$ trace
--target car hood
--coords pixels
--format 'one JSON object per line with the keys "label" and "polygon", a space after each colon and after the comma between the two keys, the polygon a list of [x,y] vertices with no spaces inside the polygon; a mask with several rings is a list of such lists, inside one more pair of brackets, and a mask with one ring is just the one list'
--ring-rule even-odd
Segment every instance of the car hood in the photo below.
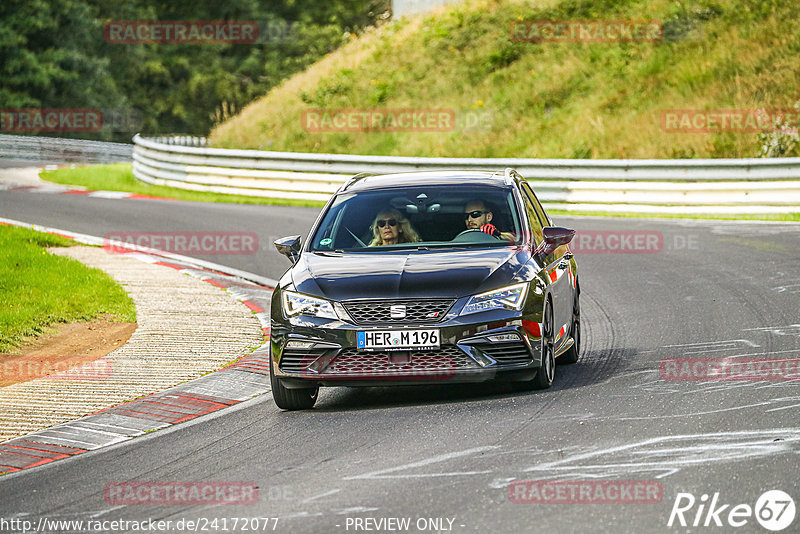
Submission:
{"label": "car hood", "polygon": [[334,300],[346,300],[358,298],[385,298],[430,297],[457,298],[505,286],[518,281],[516,275],[530,258],[526,250],[520,247],[501,247],[490,249],[460,249],[456,251],[400,251],[388,253],[304,253],[292,270],[292,278],[297,291]]}

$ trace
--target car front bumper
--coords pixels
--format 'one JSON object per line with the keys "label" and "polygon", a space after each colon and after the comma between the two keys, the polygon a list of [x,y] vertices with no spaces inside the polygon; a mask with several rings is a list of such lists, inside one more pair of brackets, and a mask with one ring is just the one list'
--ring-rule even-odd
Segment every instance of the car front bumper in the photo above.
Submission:
{"label": "car front bumper", "polygon": [[[449,317],[439,324],[411,324],[384,326],[361,326],[343,322],[303,316],[279,320],[273,315],[270,346],[272,371],[286,388],[306,388],[318,386],[360,386],[479,382],[495,379],[528,380],[534,377],[541,364],[538,322],[524,320],[522,313],[505,310],[492,310],[463,316]],[[403,351],[365,351],[357,349],[356,339],[358,331],[409,329],[439,329],[440,349]]]}

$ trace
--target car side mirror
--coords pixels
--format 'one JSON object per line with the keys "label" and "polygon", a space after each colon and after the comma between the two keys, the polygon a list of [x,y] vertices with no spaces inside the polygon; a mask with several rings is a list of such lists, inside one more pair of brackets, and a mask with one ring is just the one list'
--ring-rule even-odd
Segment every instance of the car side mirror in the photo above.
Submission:
{"label": "car side mirror", "polygon": [[293,264],[296,263],[300,256],[301,236],[298,235],[294,236],[284,237],[274,241],[274,244],[278,252],[286,256]]}
{"label": "car side mirror", "polygon": [[571,242],[576,232],[575,230],[563,227],[549,226],[543,228],[543,240],[536,248],[535,252],[533,253],[547,255],[552,253],[559,247],[565,245]]}

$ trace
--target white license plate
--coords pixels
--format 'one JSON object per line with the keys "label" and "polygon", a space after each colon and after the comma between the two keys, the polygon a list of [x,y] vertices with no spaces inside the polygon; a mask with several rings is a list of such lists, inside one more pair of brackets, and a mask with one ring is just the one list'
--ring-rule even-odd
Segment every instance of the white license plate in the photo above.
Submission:
{"label": "white license plate", "polygon": [[364,350],[413,350],[438,349],[440,345],[440,338],[438,329],[429,329],[425,330],[389,330],[357,331],[357,348]]}

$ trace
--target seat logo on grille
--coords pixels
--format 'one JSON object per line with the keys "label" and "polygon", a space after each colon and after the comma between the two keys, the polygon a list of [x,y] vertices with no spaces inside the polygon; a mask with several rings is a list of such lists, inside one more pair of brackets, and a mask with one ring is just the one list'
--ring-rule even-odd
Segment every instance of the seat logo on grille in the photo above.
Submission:
{"label": "seat logo on grille", "polygon": [[391,305],[390,308],[390,315],[392,319],[404,319],[406,316],[406,305]]}

